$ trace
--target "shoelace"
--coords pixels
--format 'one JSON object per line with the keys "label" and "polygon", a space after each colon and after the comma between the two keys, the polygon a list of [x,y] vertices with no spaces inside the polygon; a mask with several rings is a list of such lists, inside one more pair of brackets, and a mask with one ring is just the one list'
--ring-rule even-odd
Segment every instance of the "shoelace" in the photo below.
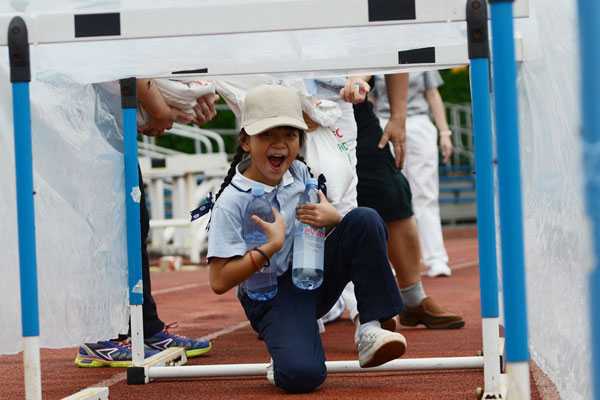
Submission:
{"label": "shoelace", "polygon": [[126,349],[131,349],[132,347],[131,343],[128,338],[127,340],[117,341],[112,341],[115,343],[122,346]]}
{"label": "shoelace", "polygon": [[163,327],[163,332],[168,334],[177,338],[186,339],[187,339],[187,337],[174,334],[171,334],[169,331],[170,328],[176,328],[178,327],[178,323],[177,321],[170,324],[166,324],[164,328]]}

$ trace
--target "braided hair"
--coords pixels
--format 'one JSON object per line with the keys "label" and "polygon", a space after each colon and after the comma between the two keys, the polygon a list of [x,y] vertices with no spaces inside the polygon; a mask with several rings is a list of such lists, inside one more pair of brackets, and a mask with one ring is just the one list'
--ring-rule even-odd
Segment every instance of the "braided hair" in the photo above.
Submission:
{"label": "braided hair", "polygon": [[[241,143],[242,139],[245,139],[248,135],[243,128],[242,128],[238,136],[239,140],[238,146],[235,154],[230,165],[230,167],[217,195],[216,193],[215,199],[215,203],[226,187],[230,184],[232,179],[235,174],[237,165],[241,162],[248,153],[242,148]],[[305,133],[303,130],[293,127],[286,126],[282,127],[295,130],[299,131],[300,148],[305,140]],[[298,154],[296,157],[296,159],[306,164],[303,157]],[[307,166],[309,173],[311,177],[313,176],[311,172],[309,167]]]}

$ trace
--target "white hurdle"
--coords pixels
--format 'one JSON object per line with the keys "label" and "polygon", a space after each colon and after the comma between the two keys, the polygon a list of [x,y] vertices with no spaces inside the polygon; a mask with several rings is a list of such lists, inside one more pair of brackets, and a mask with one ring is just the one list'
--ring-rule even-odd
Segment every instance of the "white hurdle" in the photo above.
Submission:
{"label": "white hurdle", "polygon": [[[325,362],[328,373],[355,373],[393,371],[420,370],[457,369],[478,369],[483,368],[484,361],[482,356],[474,356],[472,357],[458,357],[403,359],[394,360],[380,366],[372,368],[361,368],[358,361],[329,361]],[[256,364],[233,364],[211,365],[198,365],[178,367],[147,367],[147,375],[149,379],[173,378],[200,377],[250,376],[266,376],[268,363],[258,363]]]}

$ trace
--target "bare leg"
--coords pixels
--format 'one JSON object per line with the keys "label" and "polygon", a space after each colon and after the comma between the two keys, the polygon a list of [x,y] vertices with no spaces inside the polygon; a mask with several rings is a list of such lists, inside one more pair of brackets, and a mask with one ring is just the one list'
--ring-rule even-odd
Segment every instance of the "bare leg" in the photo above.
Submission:
{"label": "bare leg", "polygon": [[396,273],[396,278],[401,289],[414,285],[421,281],[420,270],[420,263],[421,253],[417,227],[415,217],[411,217],[386,223],[389,233],[387,244],[388,255]]}

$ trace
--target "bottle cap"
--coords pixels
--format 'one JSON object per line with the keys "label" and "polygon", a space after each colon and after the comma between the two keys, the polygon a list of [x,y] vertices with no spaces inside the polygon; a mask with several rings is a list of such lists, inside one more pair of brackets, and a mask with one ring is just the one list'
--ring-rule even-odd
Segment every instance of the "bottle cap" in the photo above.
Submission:
{"label": "bottle cap", "polygon": [[314,178],[310,177],[312,178],[308,178],[306,185],[308,187],[312,187],[317,188],[318,186],[318,180],[315,178]]}
{"label": "bottle cap", "polygon": [[252,186],[251,192],[254,197],[259,197],[264,195],[264,186],[259,184],[255,184],[257,185]]}

